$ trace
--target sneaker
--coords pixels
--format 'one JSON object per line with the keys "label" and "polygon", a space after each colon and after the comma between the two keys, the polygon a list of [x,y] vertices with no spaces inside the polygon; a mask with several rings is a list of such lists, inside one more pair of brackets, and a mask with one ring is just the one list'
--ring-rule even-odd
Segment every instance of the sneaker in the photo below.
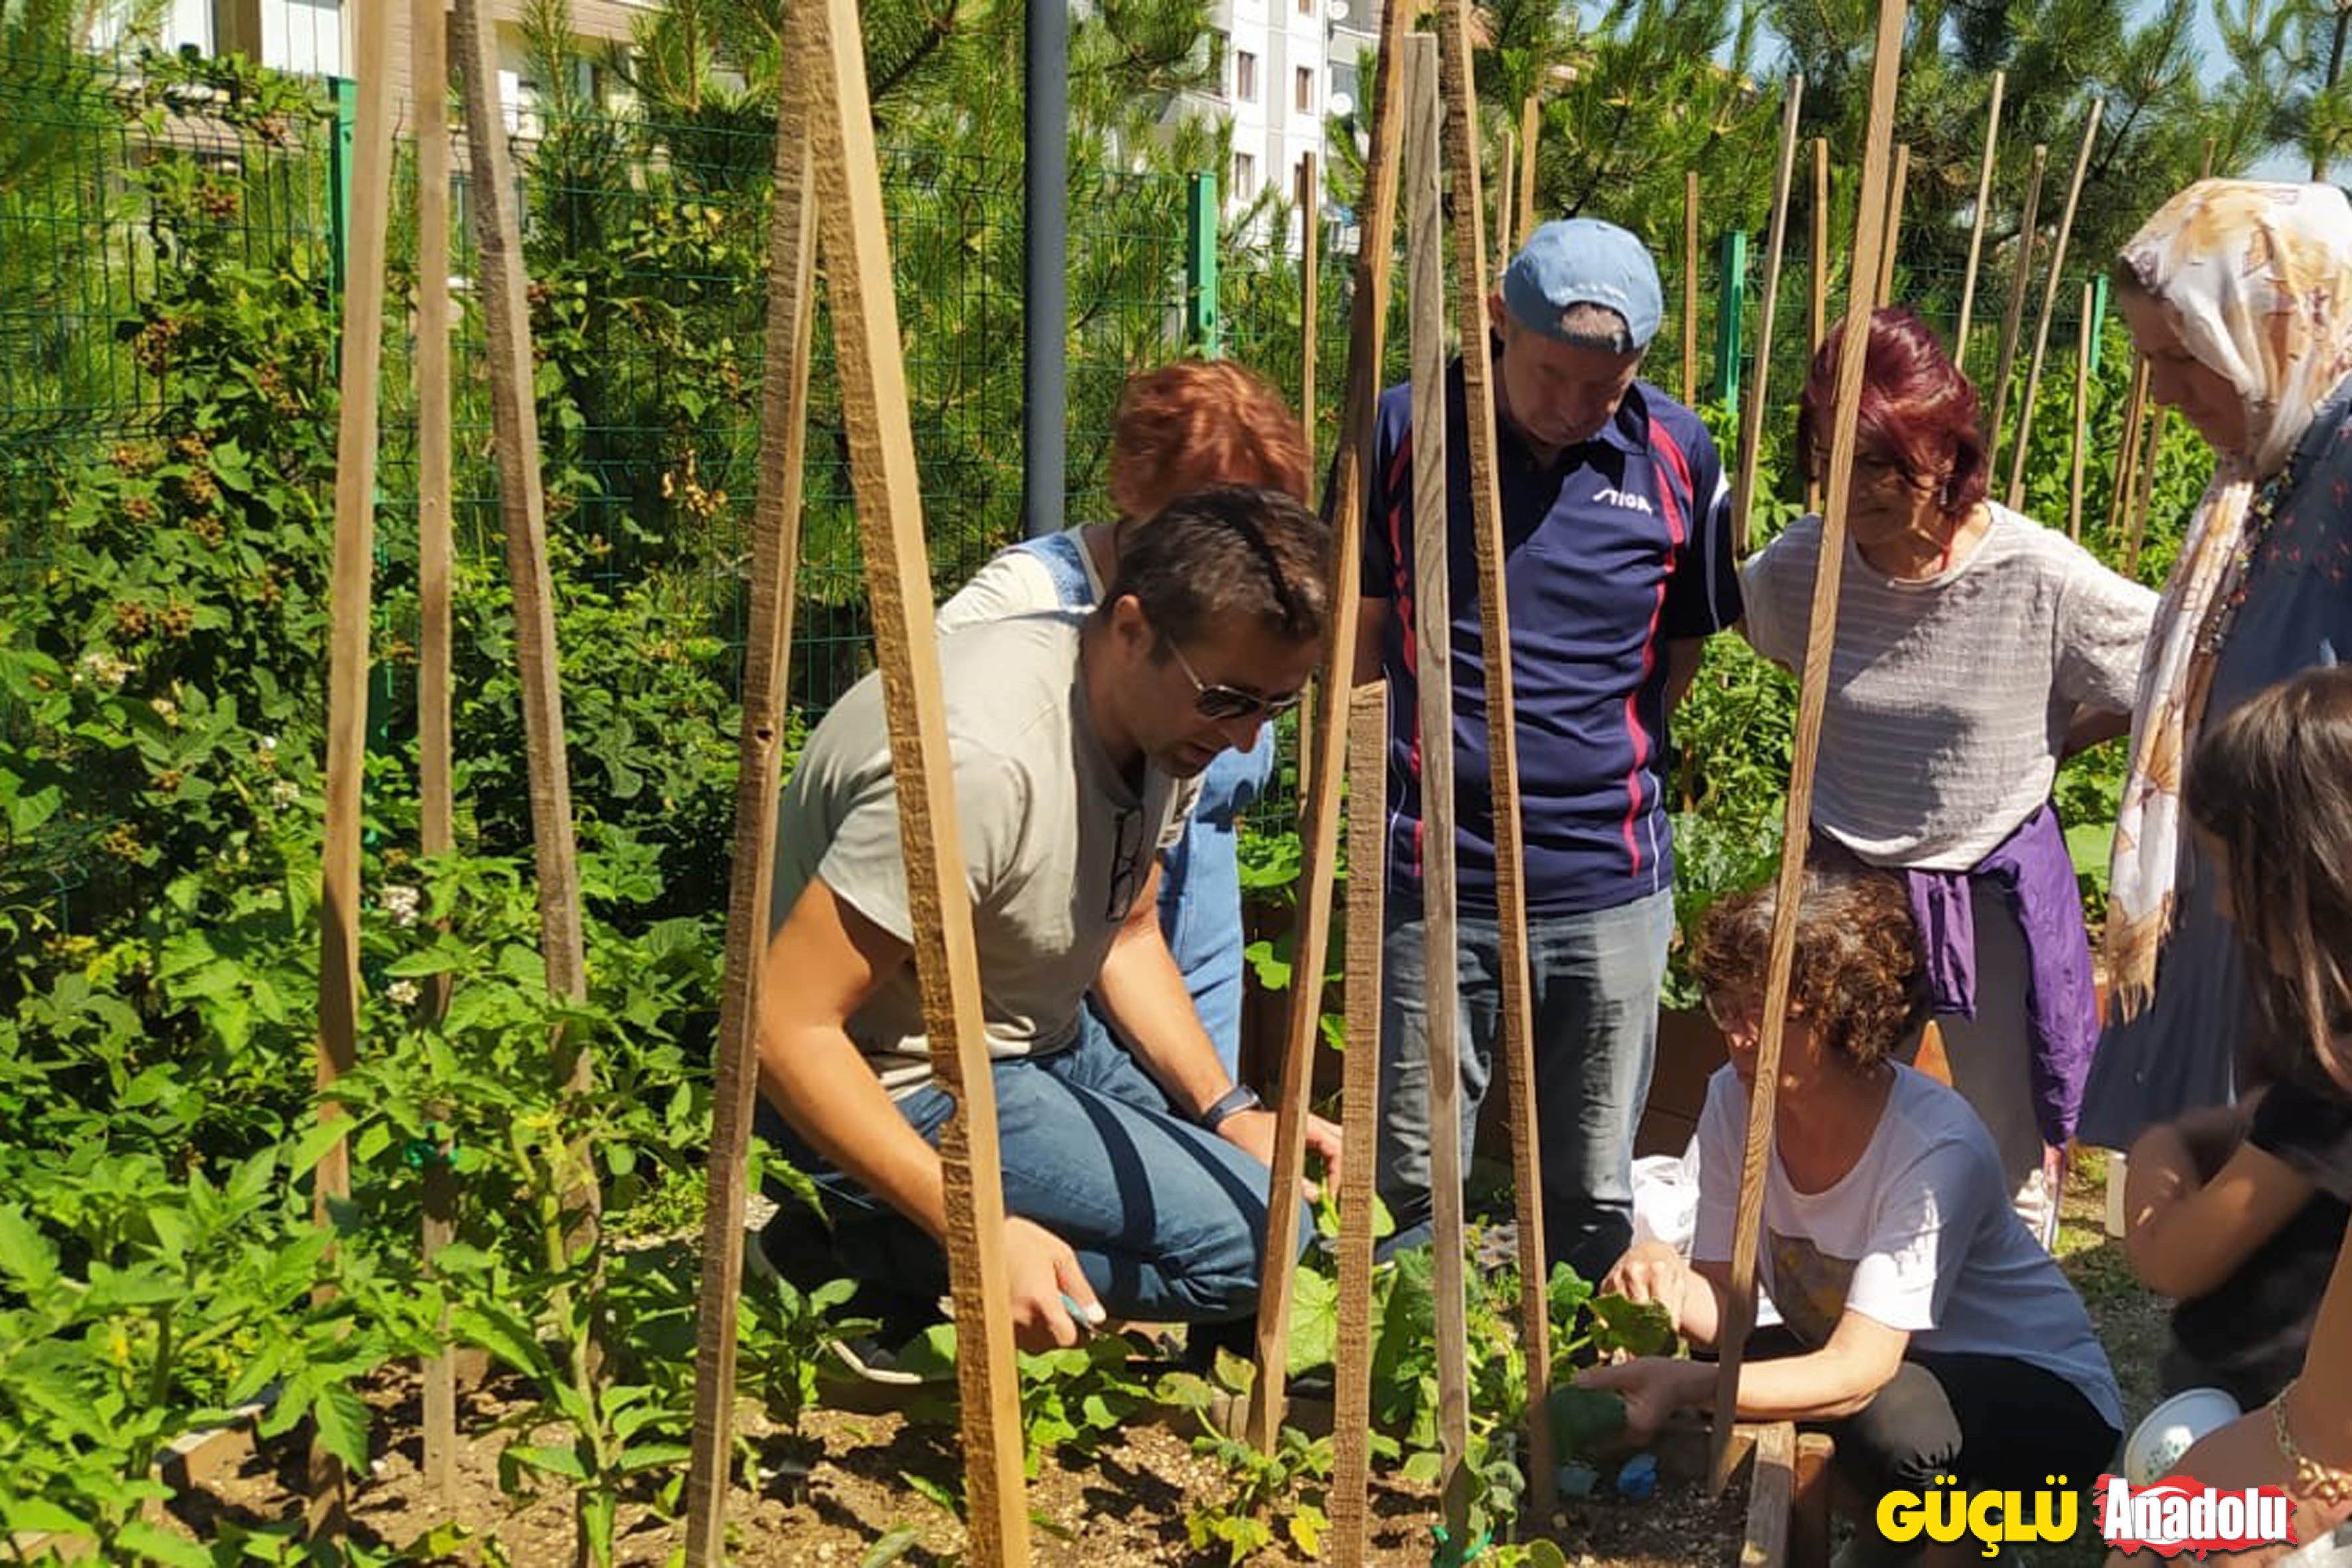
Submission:
{"label": "sneaker", "polygon": [[2029,1232],[2045,1251],[2054,1251],[2058,1232],[2062,1180],[2051,1165],[2047,1163],[2029,1173],[2013,1196],[2012,1206]]}

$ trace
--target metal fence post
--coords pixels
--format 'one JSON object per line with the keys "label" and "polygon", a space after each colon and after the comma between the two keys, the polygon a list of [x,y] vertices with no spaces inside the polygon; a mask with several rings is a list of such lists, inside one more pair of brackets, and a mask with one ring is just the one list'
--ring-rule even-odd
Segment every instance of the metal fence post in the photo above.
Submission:
{"label": "metal fence post", "polygon": [[2104,326],[2109,301],[2109,276],[2104,269],[2095,273],[2092,280],[2092,304],[2093,321],[2088,363],[2090,374],[2095,375],[2099,370]]}
{"label": "metal fence post", "polygon": [[358,84],[352,79],[337,77],[327,79],[334,107],[333,131],[329,160],[331,278],[333,292],[340,297],[344,288],[349,236],[353,145],[355,140]]}
{"label": "metal fence post", "polygon": [[1214,173],[1196,173],[1189,177],[1187,226],[1184,340],[1187,349],[1214,359],[1223,353],[1222,321],[1219,307],[1219,182]]}
{"label": "metal fence post", "polygon": [[[1720,241],[1715,400],[1736,414],[1739,393],[1739,366],[1748,264],[1748,237],[1743,229],[1735,228],[1723,235]],[[1759,352],[1766,352],[1769,345],[1761,345]]]}

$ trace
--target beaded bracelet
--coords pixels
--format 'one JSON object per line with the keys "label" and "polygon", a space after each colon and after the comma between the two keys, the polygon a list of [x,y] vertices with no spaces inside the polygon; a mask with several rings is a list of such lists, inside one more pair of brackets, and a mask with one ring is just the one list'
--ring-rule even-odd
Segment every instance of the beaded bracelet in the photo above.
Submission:
{"label": "beaded bracelet", "polygon": [[2272,1404],[2275,1441],[2280,1453],[2293,1465],[2293,1489],[2332,1508],[2352,1500],[2352,1471],[2326,1465],[2304,1453],[2292,1436],[2285,1404],[2295,1384],[2291,1381]]}

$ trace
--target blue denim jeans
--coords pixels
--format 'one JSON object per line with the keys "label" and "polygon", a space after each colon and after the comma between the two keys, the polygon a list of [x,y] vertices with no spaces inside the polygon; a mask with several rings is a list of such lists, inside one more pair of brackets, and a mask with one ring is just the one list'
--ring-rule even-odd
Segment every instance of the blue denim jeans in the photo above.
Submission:
{"label": "blue denim jeans", "polygon": [[[1216,1321],[1243,1317],[1255,1310],[1265,1227],[1268,1168],[1229,1142],[1177,1116],[1156,1084],[1087,1009],[1076,1044],[1045,1058],[998,1059],[993,1065],[1005,1208],[1048,1229],[1071,1246],[1089,1283],[1112,1316],[1159,1322]],[[833,1226],[834,1260],[841,1272],[898,1294],[934,1299],[948,1288],[944,1255],[928,1235],[824,1162],[763,1105],[759,1130],[818,1184]],[[914,1090],[896,1102],[900,1115],[934,1145],[953,1107],[950,1096],[935,1086]],[[1304,1241],[1315,1235],[1310,1215],[1298,1232]]]}
{"label": "blue denim jeans", "polygon": [[[1671,891],[1664,890],[1607,910],[1528,920],[1538,1121],[1541,1148],[1547,1257],[1597,1282],[1632,1241],[1632,1150],[1654,1061],[1658,997],[1674,919]],[[1424,928],[1416,902],[1391,897],[1385,927],[1381,1066],[1382,1118],[1377,1152],[1377,1186],[1398,1225],[1397,1246],[1423,1238],[1430,1215],[1430,1131]],[[1464,913],[1457,919],[1461,1137],[1465,1170],[1481,1102],[1492,1078],[1500,1025],[1499,934],[1496,921]]]}

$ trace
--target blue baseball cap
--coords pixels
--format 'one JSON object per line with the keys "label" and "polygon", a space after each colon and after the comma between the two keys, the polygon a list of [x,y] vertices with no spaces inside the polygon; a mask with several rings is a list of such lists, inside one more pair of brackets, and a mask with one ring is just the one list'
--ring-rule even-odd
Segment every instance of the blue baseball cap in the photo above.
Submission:
{"label": "blue baseball cap", "polygon": [[[1662,291],[1654,260],[1642,242],[1629,231],[1601,219],[1580,217],[1548,222],[1538,228],[1504,273],[1500,292],[1507,310],[1522,325],[1557,340],[1625,353],[1645,350],[1659,327],[1663,307]],[[1612,342],[1561,331],[1561,317],[1579,303],[1604,307],[1622,317],[1626,329]]]}

